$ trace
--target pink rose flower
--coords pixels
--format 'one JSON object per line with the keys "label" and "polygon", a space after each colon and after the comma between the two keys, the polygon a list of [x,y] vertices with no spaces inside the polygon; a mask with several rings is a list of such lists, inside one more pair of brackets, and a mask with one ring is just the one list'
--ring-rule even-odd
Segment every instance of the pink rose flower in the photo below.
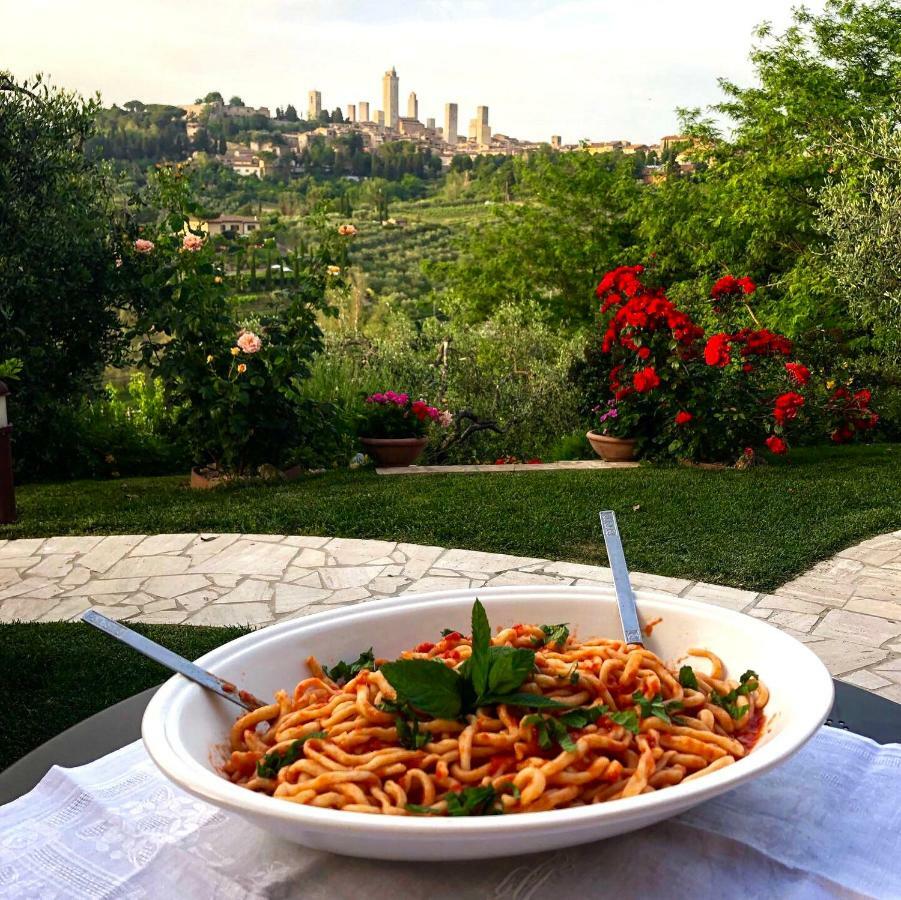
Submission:
{"label": "pink rose flower", "polygon": [[245,331],[238,338],[236,342],[237,346],[245,353],[252,354],[259,352],[262,346],[262,341],[260,337],[253,332]]}
{"label": "pink rose flower", "polygon": [[145,239],[137,239],[134,243],[134,248],[137,253],[147,254],[153,251],[155,247],[154,243]]}
{"label": "pink rose flower", "polygon": [[182,246],[182,249],[191,252],[198,252],[202,247],[204,242],[203,238],[192,234],[184,235]]}

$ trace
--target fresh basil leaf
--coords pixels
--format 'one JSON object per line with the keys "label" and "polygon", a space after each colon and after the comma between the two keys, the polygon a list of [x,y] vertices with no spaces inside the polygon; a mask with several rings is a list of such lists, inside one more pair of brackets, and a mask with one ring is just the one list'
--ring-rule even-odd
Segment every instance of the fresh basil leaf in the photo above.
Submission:
{"label": "fresh basil leaf", "polygon": [[656,717],[667,723],[671,722],[669,711],[681,708],[683,704],[678,700],[673,700],[665,701],[663,697],[660,693],[649,699],[639,690],[633,693],[632,698],[640,708],[641,717],[644,718]]}
{"label": "fresh basil leaf", "polygon": [[471,639],[472,649],[468,674],[471,680],[476,694],[480,696],[488,692],[488,680],[490,665],[490,626],[486,611],[480,601],[476,599],[472,609],[471,620],[472,635]]}
{"label": "fresh basil leaf", "polygon": [[726,710],[732,719],[741,719],[747,711],[748,706],[739,706],[736,702],[739,696],[747,695],[757,690],[759,685],[757,674],[752,670],[748,670],[740,676],[740,685],[722,696],[713,690],[708,697],[708,701]]}
{"label": "fresh basil leaf", "polygon": [[404,806],[406,810],[414,813],[423,814],[436,814],[438,811],[432,807],[420,805],[418,804],[408,803]]}
{"label": "fresh basil leaf", "polygon": [[414,711],[407,702],[400,703],[396,701],[384,700],[378,708],[386,712],[395,713],[395,726],[400,744],[407,749],[421,749],[430,739],[430,735],[426,732],[419,732],[419,720]]}
{"label": "fresh basil leaf", "polygon": [[449,816],[494,815],[501,814],[502,810],[498,806],[498,795],[491,785],[479,787],[468,787],[459,792],[448,793],[445,797]]}
{"label": "fresh basil leaf", "polygon": [[480,704],[488,705],[504,704],[532,708],[565,709],[566,706],[546,696],[533,694],[526,692],[521,692],[502,695],[490,695],[480,698]]}
{"label": "fresh basil leaf", "polygon": [[357,660],[351,663],[340,661],[330,668],[323,665],[323,671],[326,676],[341,686],[364,669],[375,671],[378,667],[376,666],[372,648],[361,653]]}
{"label": "fresh basil leaf", "polygon": [[591,707],[585,707],[572,709],[559,717],[559,720],[569,727],[576,728],[583,728],[595,721],[607,712],[608,707],[602,704]]}
{"label": "fresh basil leaf", "polygon": [[568,623],[562,623],[554,625],[540,625],[541,629],[544,634],[544,644],[549,647],[555,645],[562,650],[569,635]]}
{"label": "fresh basil leaf", "polygon": [[573,685],[577,685],[580,680],[580,673],[578,669],[578,666],[575,662],[568,676],[569,683]]}
{"label": "fresh basil leaf", "polygon": [[691,666],[689,665],[684,665],[680,668],[678,680],[681,686],[687,688],[697,690],[699,690],[697,678]]}
{"label": "fresh basil leaf", "polygon": [[639,724],[638,717],[634,710],[626,710],[607,713],[607,717],[615,723],[620,725],[635,734],[639,734]]}
{"label": "fresh basil leaf", "polygon": [[452,669],[439,661],[423,659],[408,659],[385,663],[380,669],[397,694],[400,701],[409,703],[411,707],[435,718],[454,719],[460,715],[462,707],[462,678]]}
{"label": "fresh basil leaf", "polygon": [[516,691],[523,683],[534,669],[535,653],[529,649],[504,646],[490,648],[488,657],[489,661],[486,694],[506,694]]}
{"label": "fresh basil leaf", "polygon": [[293,742],[282,752],[270,752],[257,762],[257,776],[264,778],[275,778],[280,770],[296,761],[303,755],[302,746],[308,740],[326,738],[326,732],[318,731],[309,734]]}
{"label": "fresh basil leaf", "polygon": [[459,633],[455,629],[447,628],[443,628],[440,633],[442,637],[447,637],[452,634]]}
{"label": "fresh basil leaf", "polygon": [[522,723],[526,725],[531,725],[535,727],[537,742],[542,749],[549,749],[551,745],[551,737],[546,717],[539,714],[532,714],[523,718]]}

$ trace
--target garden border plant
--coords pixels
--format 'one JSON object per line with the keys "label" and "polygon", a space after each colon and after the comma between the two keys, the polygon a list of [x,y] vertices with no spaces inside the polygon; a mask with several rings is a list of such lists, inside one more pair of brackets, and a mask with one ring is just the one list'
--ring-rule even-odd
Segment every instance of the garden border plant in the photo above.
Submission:
{"label": "garden border plant", "polygon": [[187,224],[195,210],[187,180],[180,166],[160,166],[144,201],[162,213],[154,229],[146,226],[120,264],[123,279],[133,287],[135,315],[126,336],[139,346],[141,365],[161,382],[196,465],[208,476],[240,477],[256,473],[264,466],[283,468],[316,461],[317,446],[341,443],[340,420],[330,405],[303,396],[302,383],[310,375],[312,358],[323,346],[319,316],[334,314],[326,290],[340,288],[341,263],[346,262],[346,242],[357,232],[349,223],[330,230],[320,221],[319,240],[295,260],[303,265],[275,291],[278,301],[274,311],[251,320],[237,320],[229,302],[229,288],[213,242]]}
{"label": "garden border plant", "polygon": [[814,378],[808,366],[791,358],[795,346],[789,339],[762,326],[752,308],[751,299],[757,289],[752,279],[723,276],[712,287],[709,298],[722,330],[710,335],[666,297],[664,290],[642,282],[643,266],[622,266],[605,274],[595,290],[601,302],[601,337],[587,352],[594,376],[594,408],[617,436],[635,436],[644,455],[654,458],[750,465],[761,446],[778,456],[788,452],[790,435],[828,434],[834,443],[844,443],[874,428],[878,421],[869,390]]}

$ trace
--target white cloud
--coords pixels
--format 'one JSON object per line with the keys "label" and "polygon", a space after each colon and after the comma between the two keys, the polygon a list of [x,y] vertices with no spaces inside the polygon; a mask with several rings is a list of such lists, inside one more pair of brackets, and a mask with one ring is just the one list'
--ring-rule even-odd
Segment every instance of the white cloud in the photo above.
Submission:
{"label": "white cloud", "polygon": [[89,95],[100,90],[106,103],[138,98],[148,102],[189,102],[210,90],[239,95],[248,103],[273,107],[291,102],[303,111],[308,89],[318,88],[328,108],[369,99],[373,110],[381,107],[380,78],[392,64],[399,73],[402,108],[411,89],[420,97],[420,116],[441,118],[445,101],[460,103],[460,130],[464,132],[477,104],[488,104],[493,130],[538,140],[560,132],[568,142],[583,137],[653,140],[675,128],[675,106],[702,106],[718,100],[717,75],[749,83],[752,72],[747,58],[754,25],[767,18],[782,28],[790,18],[789,0],[758,0],[753,5],[731,0],[646,0],[641,4],[609,0],[494,2],[435,0],[424,3],[368,3],[357,0],[201,0],[162,0],[147,4],[124,4],[107,0],[0,0],[0,64],[22,77],[42,70],[56,83]]}

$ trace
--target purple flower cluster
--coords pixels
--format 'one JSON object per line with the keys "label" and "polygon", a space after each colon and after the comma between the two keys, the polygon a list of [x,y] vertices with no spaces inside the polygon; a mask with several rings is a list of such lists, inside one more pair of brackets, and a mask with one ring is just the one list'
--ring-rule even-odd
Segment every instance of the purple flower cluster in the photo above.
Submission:
{"label": "purple flower cluster", "polygon": [[[608,410],[598,416],[598,422],[602,423],[610,419],[614,419],[618,417],[618,408],[614,405],[615,401],[611,400],[607,402]],[[593,410],[597,414],[602,407],[597,405]]]}
{"label": "purple flower cluster", "polygon": [[384,404],[393,404],[400,407],[405,407],[409,401],[409,395],[404,393],[400,394],[393,391],[387,391],[383,393],[375,393],[365,399],[367,403]]}

